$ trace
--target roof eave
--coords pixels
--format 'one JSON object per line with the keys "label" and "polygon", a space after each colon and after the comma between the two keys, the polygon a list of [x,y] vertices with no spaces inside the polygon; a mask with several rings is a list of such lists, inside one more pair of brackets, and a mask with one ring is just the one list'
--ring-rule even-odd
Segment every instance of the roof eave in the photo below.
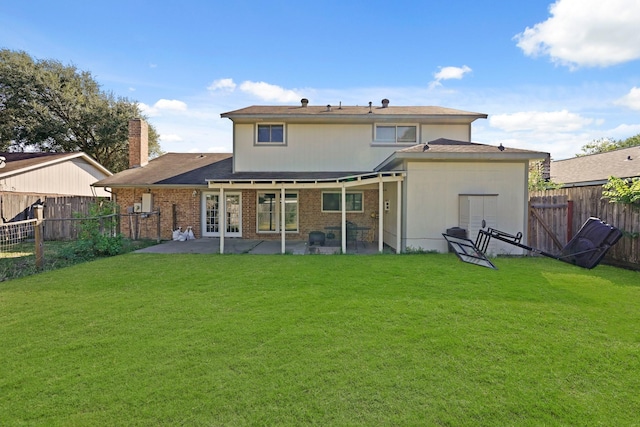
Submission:
{"label": "roof eave", "polygon": [[0,178],[5,178],[11,176],[28,172],[60,163],[77,158],[83,158],[87,162],[103,173],[108,176],[112,176],[114,174],[96,161],[90,156],[83,152],[76,152],[54,159],[22,168],[13,170],[9,172],[0,173]]}

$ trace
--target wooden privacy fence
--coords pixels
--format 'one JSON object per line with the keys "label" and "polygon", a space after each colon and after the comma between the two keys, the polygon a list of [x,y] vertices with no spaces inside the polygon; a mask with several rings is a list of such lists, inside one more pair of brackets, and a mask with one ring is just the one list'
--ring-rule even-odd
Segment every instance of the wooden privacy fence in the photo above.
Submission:
{"label": "wooden privacy fence", "polygon": [[[616,227],[622,231],[623,237],[609,250],[605,259],[609,263],[632,268],[640,268],[640,207],[610,202],[602,197],[602,186],[587,186],[532,192],[530,194],[529,235],[529,246],[554,253],[559,251],[558,243],[563,246],[576,234],[584,222],[590,217],[596,217]],[[555,235],[556,242],[551,235]]]}
{"label": "wooden privacy fence", "polygon": [[557,195],[553,196],[538,196],[530,197],[529,204],[529,246],[551,253],[559,252],[569,240],[571,236],[571,209],[569,209],[570,203],[567,199],[567,195]]}
{"label": "wooden privacy fence", "polygon": [[96,202],[100,198],[81,196],[57,196],[17,193],[0,193],[0,212],[3,222],[12,222],[35,218],[34,206],[44,205],[43,217],[44,240],[69,240],[78,238],[78,220],[74,219],[76,214],[87,216],[92,203]]}

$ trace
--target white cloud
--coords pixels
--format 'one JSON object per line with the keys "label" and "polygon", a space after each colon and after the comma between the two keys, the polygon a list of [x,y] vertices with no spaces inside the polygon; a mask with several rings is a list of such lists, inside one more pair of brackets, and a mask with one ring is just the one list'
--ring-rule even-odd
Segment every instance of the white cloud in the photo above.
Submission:
{"label": "white cloud", "polygon": [[178,100],[174,100],[160,99],[152,106],[142,103],[139,104],[141,111],[149,117],[153,117],[161,115],[163,111],[176,112],[183,112],[187,111],[187,104],[183,102]]}
{"label": "white cloud", "polygon": [[183,111],[187,111],[187,104],[183,102],[178,100],[173,100],[161,99],[154,104],[155,108],[162,110]]}
{"label": "white cloud", "polygon": [[520,47],[527,56],[549,56],[553,62],[573,68],[584,66],[592,67],[596,66],[605,67],[630,61],[640,58],[640,33],[637,29],[640,15],[640,3],[636,0],[558,0],[550,6],[550,16],[546,21],[536,24],[531,28],[527,27],[524,31],[514,37]]}
{"label": "white cloud", "polygon": [[463,78],[465,74],[469,73],[473,70],[465,64],[464,66],[460,67],[449,66],[445,67],[440,67],[440,70],[434,74],[434,80],[430,83],[429,87],[433,88],[441,85],[441,80],[457,79],[459,80]]}
{"label": "white cloud", "polygon": [[300,100],[303,97],[295,91],[282,88],[282,87],[264,82],[257,82],[245,81],[239,87],[241,91],[251,94],[265,101],[286,102],[295,102]]}
{"label": "white cloud", "polygon": [[618,139],[626,139],[632,136],[640,134],[640,124],[621,124],[616,127],[610,130],[607,135],[612,138],[617,140]]}
{"label": "white cloud", "polygon": [[218,79],[213,82],[207,89],[212,91],[217,90],[234,91],[237,85],[234,83],[233,79],[229,78],[224,78],[222,79]]}
{"label": "white cloud", "polygon": [[566,109],[561,111],[547,112],[532,111],[526,112],[519,112],[511,114],[500,114],[489,117],[489,121],[491,126],[508,132],[533,130],[543,132],[574,132],[579,130],[592,123],[594,119],[585,118],[577,114],[568,112]]}
{"label": "white cloud", "polygon": [[640,110],[640,88],[636,87],[633,87],[628,94],[616,101],[616,104],[625,106],[631,109],[636,110]]}

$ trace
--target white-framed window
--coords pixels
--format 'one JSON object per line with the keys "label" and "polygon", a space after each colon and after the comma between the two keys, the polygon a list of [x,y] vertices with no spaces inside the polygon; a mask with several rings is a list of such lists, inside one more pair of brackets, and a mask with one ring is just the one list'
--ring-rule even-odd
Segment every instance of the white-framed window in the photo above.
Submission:
{"label": "white-framed window", "polygon": [[[281,205],[280,207],[281,192],[259,192],[257,195],[257,232],[280,232],[281,217],[280,213]],[[294,192],[290,193],[286,193],[284,206],[285,212],[285,232],[298,232],[298,194]]]}
{"label": "white-framed window", "polygon": [[[342,197],[341,192],[322,192],[322,212],[341,212],[341,203]],[[345,195],[346,203],[345,210],[348,212],[363,212],[364,200],[363,192],[347,192]]]}
{"label": "white-framed window", "polygon": [[416,144],[418,140],[418,126],[414,124],[375,124],[374,137],[374,141],[378,143],[388,143],[411,144]]}
{"label": "white-framed window", "polygon": [[285,144],[285,125],[282,123],[273,123],[269,124],[256,124],[256,144],[263,144],[268,145],[272,144],[277,145],[281,145]]}

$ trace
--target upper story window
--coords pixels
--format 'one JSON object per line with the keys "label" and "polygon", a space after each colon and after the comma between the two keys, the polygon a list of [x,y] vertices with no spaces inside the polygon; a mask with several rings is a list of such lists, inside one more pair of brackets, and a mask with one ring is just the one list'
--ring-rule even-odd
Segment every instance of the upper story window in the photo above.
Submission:
{"label": "upper story window", "polygon": [[284,129],[284,124],[257,124],[257,144],[284,144],[285,140]]}
{"label": "upper story window", "polygon": [[384,125],[375,125],[375,142],[382,143],[397,143],[408,144],[410,143],[417,144],[417,125],[390,125],[386,124]]}

